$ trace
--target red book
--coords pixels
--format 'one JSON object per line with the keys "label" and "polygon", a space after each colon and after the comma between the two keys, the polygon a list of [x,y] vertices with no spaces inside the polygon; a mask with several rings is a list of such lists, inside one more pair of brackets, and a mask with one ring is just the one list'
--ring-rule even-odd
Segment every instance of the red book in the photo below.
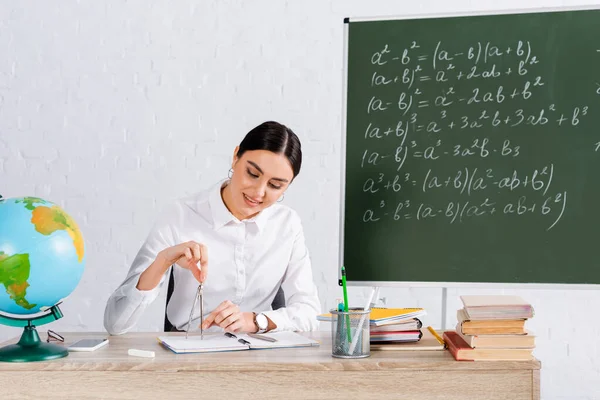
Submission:
{"label": "red book", "polygon": [[493,360],[497,361],[502,360],[530,360],[533,358],[532,353],[532,349],[521,349],[505,348],[488,349],[472,348],[454,331],[447,331],[443,333],[443,338],[447,345],[449,351],[457,361],[468,361],[489,360]]}

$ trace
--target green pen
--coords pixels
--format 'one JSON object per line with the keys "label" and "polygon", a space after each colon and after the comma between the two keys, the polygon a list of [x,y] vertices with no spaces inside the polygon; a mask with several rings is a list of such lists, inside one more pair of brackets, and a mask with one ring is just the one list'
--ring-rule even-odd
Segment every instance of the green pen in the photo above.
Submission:
{"label": "green pen", "polygon": [[344,310],[346,314],[346,322],[347,328],[348,342],[350,343],[352,342],[351,337],[350,319],[348,314],[349,310],[348,305],[348,299],[346,281],[346,276],[345,267],[343,266],[341,267],[342,283],[343,288],[344,304]]}

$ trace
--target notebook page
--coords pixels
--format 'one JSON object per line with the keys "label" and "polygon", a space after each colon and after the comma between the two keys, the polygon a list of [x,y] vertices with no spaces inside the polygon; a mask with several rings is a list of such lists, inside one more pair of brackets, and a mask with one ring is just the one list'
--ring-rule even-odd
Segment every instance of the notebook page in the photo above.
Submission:
{"label": "notebook page", "polygon": [[238,337],[250,342],[250,349],[268,349],[275,348],[298,347],[318,346],[320,342],[290,331],[281,331],[283,332],[265,333],[260,335],[273,338],[277,340],[277,342],[270,342],[245,335],[246,334],[237,334]]}

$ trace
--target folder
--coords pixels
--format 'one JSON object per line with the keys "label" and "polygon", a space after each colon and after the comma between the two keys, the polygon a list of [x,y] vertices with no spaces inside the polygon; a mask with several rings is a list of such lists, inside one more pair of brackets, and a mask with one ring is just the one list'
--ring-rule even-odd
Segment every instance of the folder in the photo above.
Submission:
{"label": "folder", "polygon": [[439,341],[428,329],[422,329],[422,336],[420,340],[415,342],[393,343],[371,343],[370,347],[371,351],[422,351],[445,350],[444,343]]}
{"label": "folder", "polygon": [[414,318],[417,318],[425,315],[426,311],[422,308],[372,308],[370,315],[370,324],[378,326],[396,323]]}
{"label": "folder", "polygon": [[373,343],[398,342],[415,342],[420,340],[422,336],[421,330],[412,330],[408,331],[402,331],[380,332],[370,332],[370,342]]}
{"label": "folder", "polygon": [[[422,308],[372,308],[370,314],[370,325],[378,326],[403,322],[426,315],[426,311]],[[317,315],[317,320],[327,322],[331,322],[334,318],[331,313]],[[352,308],[350,312],[357,309]]]}

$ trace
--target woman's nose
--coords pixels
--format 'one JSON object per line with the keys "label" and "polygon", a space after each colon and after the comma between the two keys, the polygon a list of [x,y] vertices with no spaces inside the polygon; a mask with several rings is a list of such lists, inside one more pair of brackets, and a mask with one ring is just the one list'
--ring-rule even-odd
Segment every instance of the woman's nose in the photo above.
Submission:
{"label": "woman's nose", "polygon": [[262,200],[266,193],[266,189],[267,183],[265,182],[261,182],[258,186],[257,191],[257,196],[260,198],[257,200]]}

